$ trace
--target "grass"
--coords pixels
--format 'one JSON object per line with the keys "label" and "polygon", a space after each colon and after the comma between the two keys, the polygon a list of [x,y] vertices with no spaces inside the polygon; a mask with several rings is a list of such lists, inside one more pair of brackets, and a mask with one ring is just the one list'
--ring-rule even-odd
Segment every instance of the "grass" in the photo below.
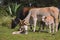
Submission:
{"label": "grass", "polygon": [[[0,18],[0,40],[60,40],[60,30],[56,33],[53,35],[49,33],[41,32],[30,32],[29,30],[27,35],[23,34],[19,34],[13,35],[12,32],[17,30],[18,28],[17,26],[15,29],[11,29],[8,27],[11,26],[7,24],[10,24],[9,22],[10,20],[11,22],[10,17],[6,17],[7,19],[4,18],[4,16],[1,20]],[[9,26],[5,26],[7,25]],[[9,19],[9,20],[8,21],[8,19]],[[1,24],[2,24],[2,25],[1,26]]]}
{"label": "grass", "polygon": [[32,32],[29,32],[27,35],[23,34],[19,34],[13,35],[12,33],[14,30],[15,32],[17,28],[13,29],[9,29],[8,27],[0,26],[0,40],[60,40],[60,30],[56,33],[53,35],[49,33],[39,32],[34,32],[36,33]]}

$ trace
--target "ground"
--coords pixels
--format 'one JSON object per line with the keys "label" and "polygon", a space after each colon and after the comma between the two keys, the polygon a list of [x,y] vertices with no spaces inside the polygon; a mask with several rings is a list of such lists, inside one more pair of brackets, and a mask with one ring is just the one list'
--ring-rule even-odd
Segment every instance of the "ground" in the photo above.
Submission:
{"label": "ground", "polygon": [[29,33],[27,35],[23,34],[19,34],[13,35],[12,32],[17,30],[19,28],[11,29],[9,28],[4,26],[0,26],[0,40],[60,40],[60,30],[56,33],[54,35],[49,33],[41,32],[34,32],[36,33],[28,31]]}

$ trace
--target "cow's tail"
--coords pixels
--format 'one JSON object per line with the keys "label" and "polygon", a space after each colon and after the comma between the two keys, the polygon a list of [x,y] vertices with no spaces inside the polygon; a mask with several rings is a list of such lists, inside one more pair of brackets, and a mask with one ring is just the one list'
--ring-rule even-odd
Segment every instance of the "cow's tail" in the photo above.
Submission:
{"label": "cow's tail", "polygon": [[60,23],[60,8],[59,10],[59,16],[58,17]]}
{"label": "cow's tail", "polygon": [[58,31],[60,27],[60,10],[59,8],[59,13],[58,18],[59,20]]}

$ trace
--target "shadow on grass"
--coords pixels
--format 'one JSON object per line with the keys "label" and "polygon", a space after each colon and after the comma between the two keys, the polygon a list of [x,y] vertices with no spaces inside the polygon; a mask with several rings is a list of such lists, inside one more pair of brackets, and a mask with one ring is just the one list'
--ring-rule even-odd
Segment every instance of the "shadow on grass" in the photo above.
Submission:
{"label": "shadow on grass", "polygon": [[59,31],[60,26],[60,22],[59,21],[58,29]]}

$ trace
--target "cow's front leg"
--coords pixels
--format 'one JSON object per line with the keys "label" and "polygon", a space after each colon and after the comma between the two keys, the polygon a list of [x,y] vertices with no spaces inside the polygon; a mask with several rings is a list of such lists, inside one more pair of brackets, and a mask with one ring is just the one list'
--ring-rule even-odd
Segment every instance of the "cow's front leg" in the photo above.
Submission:
{"label": "cow's front leg", "polygon": [[36,28],[37,18],[35,18],[34,21],[34,28],[33,32],[35,32]]}
{"label": "cow's front leg", "polygon": [[25,30],[25,34],[28,34],[28,26],[26,25],[24,25]]}

